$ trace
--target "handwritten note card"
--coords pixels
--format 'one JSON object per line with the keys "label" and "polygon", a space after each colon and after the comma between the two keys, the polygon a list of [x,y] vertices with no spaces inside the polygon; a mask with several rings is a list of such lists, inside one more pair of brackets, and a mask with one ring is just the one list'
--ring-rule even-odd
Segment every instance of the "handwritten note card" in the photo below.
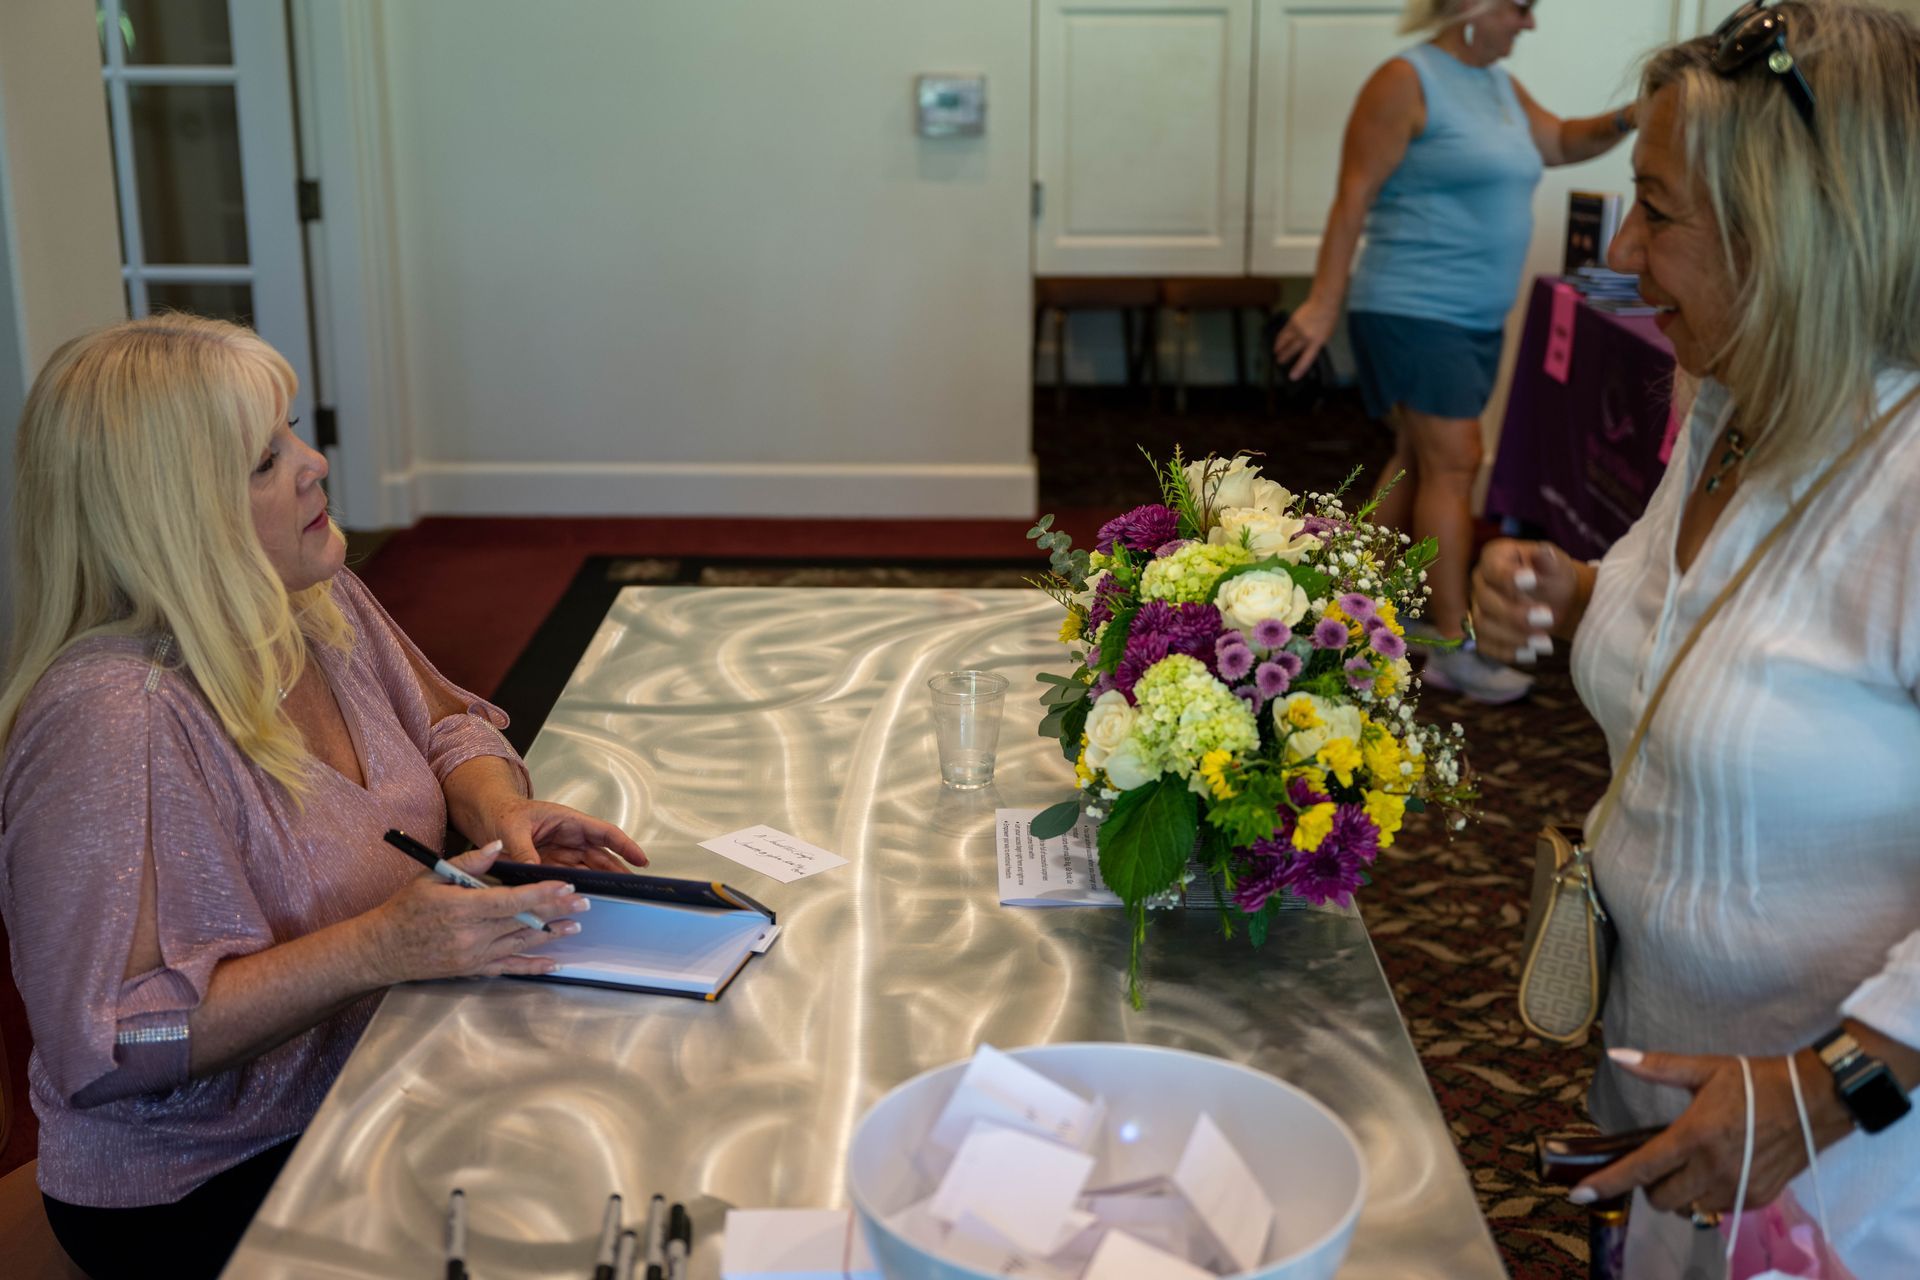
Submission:
{"label": "handwritten note card", "polygon": [[700,846],[786,884],[846,864],[847,859],[765,825],[759,825],[701,842]]}

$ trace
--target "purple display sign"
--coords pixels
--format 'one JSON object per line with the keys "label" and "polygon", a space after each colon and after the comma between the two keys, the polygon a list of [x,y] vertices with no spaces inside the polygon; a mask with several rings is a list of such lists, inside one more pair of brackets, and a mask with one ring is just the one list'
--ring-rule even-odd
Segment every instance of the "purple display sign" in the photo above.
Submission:
{"label": "purple display sign", "polygon": [[1512,519],[1533,527],[1579,558],[1599,558],[1640,515],[1664,472],[1668,448],[1674,366],[1672,349],[1649,317],[1613,315],[1581,302],[1575,309],[1563,380],[1558,360],[1551,372],[1546,368],[1557,289],[1566,287],[1557,278],[1541,277],[1534,286],[1486,504],[1488,517]]}

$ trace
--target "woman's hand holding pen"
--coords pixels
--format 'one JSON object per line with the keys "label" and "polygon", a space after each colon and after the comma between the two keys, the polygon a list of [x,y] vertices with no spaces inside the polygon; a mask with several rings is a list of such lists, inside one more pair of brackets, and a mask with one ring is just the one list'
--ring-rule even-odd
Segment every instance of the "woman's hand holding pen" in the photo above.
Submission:
{"label": "woman's hand holding pen", "polygon": [[617,826],[552,802],[518,798],[499,805],[491,814],[486,838],[502,842],[502,856],[514,861],[550,864],[624,873],[649,862],[642,848]]}
{"label": "woman's hand holding pen", "polygon": [[[469,976],[546,974],[554,968],[554,961],[523,953],[556,937],[578,933],[581,925],[565,917],[586,911],[590,903],[562,881],[545,881],[524,886],[475,889],[456,887],[430,874],[423,874],[359,920],[365,932],[365,953],[376,987],[404,981]],[[499,855],[498,846],[490,845],[447,860],[473,876],[483,876]],[[514,918],[523,911],[549,922],[550,933],[531,928]]]}
{"label": "woman's hand holding pen", "polygon": [[1338,307],[1329,308],[1319,303],[1310,295],[1290,316],[1287,323],[1275,340],[1274,355],[1276,362],[1289,367],[1288,378],[1294,382],[1304,377],[1331,337],[1338,320]]}
{"label": "woman's hand holding pen", "polygon": [[1478,649],[1498,661],[1528,664],[1553,651],[1552,637],[1572,638],[1592,591],[1595,570],[1550,543],[1500,539],[1488,544],[1475,567],[1472,582],[1472,616]]}

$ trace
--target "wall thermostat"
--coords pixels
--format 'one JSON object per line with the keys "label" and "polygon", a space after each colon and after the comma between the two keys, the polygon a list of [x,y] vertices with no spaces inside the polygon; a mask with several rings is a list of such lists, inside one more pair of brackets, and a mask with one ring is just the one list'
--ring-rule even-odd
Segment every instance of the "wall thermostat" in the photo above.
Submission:
{"label": "wall thermostat", "polygon": [[916,79],[916,97],[918,108],[917,132],[920,136],[932,138],[983,135],[985,127],[986,98],[985,77],[980,75],[928,74]]}

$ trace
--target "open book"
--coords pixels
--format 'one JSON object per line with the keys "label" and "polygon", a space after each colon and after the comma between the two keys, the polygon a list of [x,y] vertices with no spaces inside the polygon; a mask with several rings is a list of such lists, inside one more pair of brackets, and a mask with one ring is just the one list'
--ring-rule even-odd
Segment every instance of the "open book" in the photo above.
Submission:
{"label": "open book", "polygon": [[543,880],[566,880],[593,903],[590,911],[579,918],[583,931],[542,945],[538,953],[556,961],[559,967],[539,980],[589,984],[716,1000],[753,954],[764,952],[778,932],[774,912],[736,890],[715,882],[605,872],[501,860],[494,864],[488,875],[502,885],[523,885]]}

